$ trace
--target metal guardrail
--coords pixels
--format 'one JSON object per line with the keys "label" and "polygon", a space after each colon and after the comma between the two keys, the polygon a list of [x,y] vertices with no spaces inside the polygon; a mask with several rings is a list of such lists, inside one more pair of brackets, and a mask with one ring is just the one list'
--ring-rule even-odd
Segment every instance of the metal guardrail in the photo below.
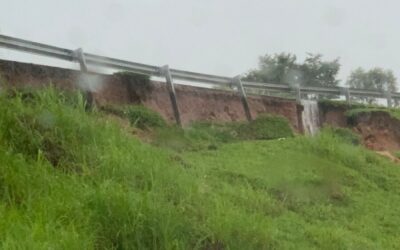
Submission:
{"label": "metal guardrail", "polygon": [[[0,47],[2,47],[22,51],[69,61],[78,61],[77,55],[76,51],[57,47],[12,37],[3,35],[0,35]],[[138,73],[147,74],[153,76],[161,76],[160,67],[117,59],[87,53],[83,53],[87,64],[89,65],[106,67],[118,70],[126,70]],[[170,69],[171,75],[176,79],[199,82],[227,85],[231,85],[232,78],[228,77],[206,74],[197,73],[193,72],[174,69]]]}
{"label": "metal guardrail", "polygon": [[[0,47],[2,47],[16,50],[69,61],[75,61],[79,62],[83,71],[87,71],[87,65],[105,67],[120,70],[124,70],[159,77],[173,77],[169,80],[174,79],[211,84],[219,86],[223,86],[232,88],[236,86],[240,95],[245,97],[244,89],[257,89],[267,91],[273,91],[283,93],[291,93],[295,92],[298,100],[300,100],[301,94],[336,95],[344,95],[349,103],[352,96],[378,98],[386,98],[388,101],[388,106],[391,107],[392,103],[392,99],[396,99],[400,100],[400,93],[379,92],[371,90],[336,87],[309,87],[305,86],[297,87],[291,87],[287,85],[266,83],[241,81],[239,77],[230,77],[199,73],[169,68],[164,66],[162,67],[144,64],[107,57],[82,52],[82,49],[75,50],[71,50],[3,35],[0,35]],[[176,98],[174,93],[170,92],[171,98]],[[243,103],[246,110],[246,103]],[[175,110],[177,114],[180,111]],[[180,119],[177,116],[177,121]]]}

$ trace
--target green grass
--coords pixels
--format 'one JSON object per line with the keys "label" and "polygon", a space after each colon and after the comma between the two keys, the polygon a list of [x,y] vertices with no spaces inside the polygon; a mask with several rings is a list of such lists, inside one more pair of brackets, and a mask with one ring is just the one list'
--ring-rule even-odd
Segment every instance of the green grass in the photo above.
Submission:
{"label": "green grass", "polygon": [[324,112],[331,110],[333,108],[338,108],[344,110],[346,110],[346,116],[351,119],[361,114],[364,114],[374,112],[384,112],[388,114],[392,117],[396,119],[400,120],[400,109],[398,108],[387,108],[382,106],[366,104],[354,103],[350,104],[352,105],[346,104],[348,103],[344,101],[328,100],[322,100],[318,102],[321,109]]}
{"label": "green grass", "polygon": [[354,103],[348,104],[346,101],[336,100],[323,99],[318,101],[319,107],[323,110],[335,108],[347,109],[360,108],[369,108],[378,107],[378,106],[367,104],[358,103]]}
{"label": "green grass", "polygon": [[396,108],[357,108],[355,109],[351,109],[346,112],[346,116],[350,118],[353,118],[361,114],[363,114],[375,112],[384,112],[388,114],[393,118],[400,120],[400,109]]}
{"label": "green grass", "polygon": [[166,122],[161,116],[161,115],[151,110],[144,106],[140,105],[117,106],[115,105],[104,105],[99,109],[107,113],[115,115],[128,120],[132,126],[145,130],[157,128],[162,128],[167,126]]}
{"label": "green grass", "polygon": [[354,145],[360,145],[362,140],[361,136],[350,129],[346,128],[332,127],[326,127],[325,130],[325,132],[329,131],[331,133],[337,138],[342,140],[342,142]]}
{"label": "green grass", "polygon": [[259,140],[275,139],[293,137],[293,133],[290,127],[286,118],[279,116],[266,115],[258,117],[254,120],[249,123],[247,123],[240,125],[237,131],[238,133],[238,137],[242,139]]}
{"label": "green grass", "polygon": [[289,138],[294,136],[288,122],[285,118],[278,116],[261,116],[250,122],[219,123],[199,122],[193,124],[187,128],[183,129],[173,126],[160,127],[156,129],[153,138],[153,143],[154,145],[180,152],[185,151],[197,151],[206,149],[211,150],[215,150],[221,145],[225,143],[229,143],[247,140],[265,140],[272,139]]}
{"label": "green grass", "polygon": [[[182,132],[192,133],[195,141],[212,142],[210,134],[217,133],[220,143],[217,148],[173,151],[143,143],[97,112],[86,113],[81,95],[65,95],[50,89],[32,94],[28,99],[20,94],[9,96],[2,94],[0,100],[0,248],[5,249],[399,249],[400,199],[400,168],[389,161],[343,139],[343,136],[329,129],[324,130],[315,138],[294,137],[278,140],[235,140],[214,128],[203,134],[194,128]],[[208,125],[200,131],[210,129]]]}
{"label": "green grass", "polygon": [[158,146],[178,151],[185,151],[189,150],[194,151],[205,149],[216,149],[220,144],[245,140],[262,140],[286,138],[293,137],[293,132],[286,118],[280,116],[264,115],[258,117],[250,122],[232,122],[226,123],[204,122],[195,122],[183,129],[174,125],[168,125],[166,121],[157,113],[141,105],[133,105],[123,106],[107,105],[101,107],[101,110],[109,114],[113,114],[125,119],[129,120],[132,126],[150,132],[152,144]]}
{"label": "green grass", "polygon": [[143,106],[130,106],[126,111],[126,115],[132,125],[142,129],[155,128],[159,127],[163,127],[167,126],[165,121],[158,113],[154,112]]}

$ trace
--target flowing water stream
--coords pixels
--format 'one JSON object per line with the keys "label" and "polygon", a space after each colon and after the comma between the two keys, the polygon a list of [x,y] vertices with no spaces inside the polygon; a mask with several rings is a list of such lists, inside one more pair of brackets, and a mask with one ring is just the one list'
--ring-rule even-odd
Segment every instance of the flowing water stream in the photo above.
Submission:
{"label": "flowing water stream", "polygon": [[301,104],[303,105],[304,109],[302,113],[302,121],[305,134],[312,135],[312,136],[316,134],[319,130],[320,126],[320,118],[319,113],[318,102],[317,101],[309,100],[301,100]]}

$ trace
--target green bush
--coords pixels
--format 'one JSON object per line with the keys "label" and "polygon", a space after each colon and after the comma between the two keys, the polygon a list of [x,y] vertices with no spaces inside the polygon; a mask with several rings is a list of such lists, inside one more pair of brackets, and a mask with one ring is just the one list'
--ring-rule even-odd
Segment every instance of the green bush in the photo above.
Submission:
{"label": "green bush", "polygon": [[125,113],[131,124],[141,129],[156,128],[163,127],[167,126],[165,121],[158,113],[151,110],[143,106],[131,106],[126,109]]}
{"label": "green bush", "polygon": [[248,139],[263,140],[283,138],[293,137],[293,132],[288,122],[284,117],[278,116],[267,115],[263,115],[248,123],[244,123],[240,125],[237,129],[238,134],[238,138],[243,139]]}

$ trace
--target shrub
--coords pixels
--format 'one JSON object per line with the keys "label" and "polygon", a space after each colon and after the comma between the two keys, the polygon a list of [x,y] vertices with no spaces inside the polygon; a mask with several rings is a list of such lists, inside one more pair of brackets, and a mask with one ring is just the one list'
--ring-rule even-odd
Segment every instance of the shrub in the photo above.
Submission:
{"label": "shrub", "polygon": [[141,129],[155,128],[164,127],[166,126],[166,123],[164,119],[157,113],[143,106],[131,106],[126,109],[125,113],[131,124]]}
{"label": "shrub", "polygon": [[237,130],[239,139],[254,139],[258,140],[269,139],[275,139],[282,138],[293,137],[293,132],[288,122],[284,117],[278,116],[267,115],[263,115],[248,123],[245,123],[239,126]]}

